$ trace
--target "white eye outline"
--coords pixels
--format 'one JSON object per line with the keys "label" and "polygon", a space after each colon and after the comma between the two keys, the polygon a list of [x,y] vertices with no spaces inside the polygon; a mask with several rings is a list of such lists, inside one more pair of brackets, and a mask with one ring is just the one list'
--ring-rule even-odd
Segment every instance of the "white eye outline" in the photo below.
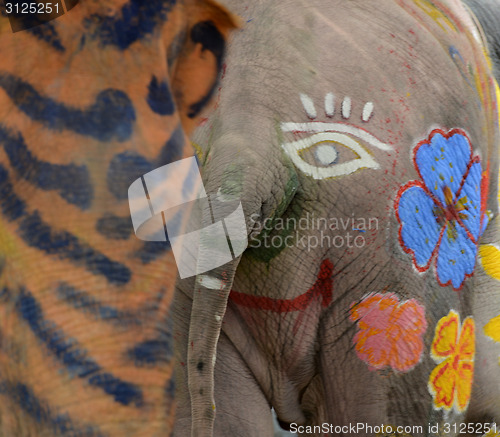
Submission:
{"label": "white eye outline", "polygon": [[[366,143],[381,150],[388,151],[393,150],[392,146],[382,142],[366,131],[348,124],[340,123],[311,122],[307,123],[290,123],[281,123],[281,128],[283,132],[297,132],[315,133],[312,136],[294,141],[282,144],[282,148],[290,158],[297,168],[307,175],[317,179],[325,179],[348,175],[362,168],[380,169],[380,166],[363,146],[351,137],[357,137]],[[360,157],[351,160],[351,161],[339,164],[334,163],[327,167],[319,167],[306,163],[299,155],[300,151],[323,142],[331,142],[338,143],[349,148]]]}

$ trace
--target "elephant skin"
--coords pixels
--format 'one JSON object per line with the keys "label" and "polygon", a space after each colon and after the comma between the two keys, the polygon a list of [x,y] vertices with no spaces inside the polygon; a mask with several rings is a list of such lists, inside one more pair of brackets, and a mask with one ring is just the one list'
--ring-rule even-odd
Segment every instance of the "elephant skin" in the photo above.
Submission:
{"label": "elephant skin", "polygon": [[[247,24],[232,40],[215,109],[199,128],[193,139],[198,148],[205,189],[220,205],[240,202],[244,211],[248,245],[245,252],[227,264],[178,282],[173,305],[177,392],[175,436],[272,436],[271,405],[284,425],[302,435],[352,434],[363,435],[455,435],[469,423],[468,434],[482,434],[500,417],[498,316],[500,311],[498,200],[497,189],[499,132],[495,82],[477,22],[460,1],[382,0],[374,8],[361,1],[291,0],[273,3],[265,0],[233,6]],[[227,242],[206,239],[199,244],[198,261],[200,266]],[[216,206],[201,206],[199,228],[227,215]]]}

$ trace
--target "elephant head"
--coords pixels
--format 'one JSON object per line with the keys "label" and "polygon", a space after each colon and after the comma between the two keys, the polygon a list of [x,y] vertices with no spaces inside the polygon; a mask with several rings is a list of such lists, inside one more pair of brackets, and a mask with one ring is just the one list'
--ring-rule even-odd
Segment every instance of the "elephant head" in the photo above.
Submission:
{"label": "elephant head", "polygon": [[[497,182],[498,162],[498,120],[494,82],[477,25],[459,1],[391,0],[379,2],[376,9],[362,2],[288,0],[279,4],[261,0],[240,12],[248,22],[232,43],[216,107],[193,138],[199,149],[205,191],[222,205],[231,200],[243,207],[248,246],[244,254],[223,265],[179,282],[175,296],[174,333],[179,387],[176,435],[208,436],[217,435],[271,435],[269,405],[273,406],[283,423],[295,424],[295,432],[343,434],[348,424],[442,425],[444,419],[461,423],[470,404],[473,364],[488,351],[474,349],[474,336],[481,332],[472,312],[473,291],[485,272],[475,266],[480,240],[498,234],[487,221],[497,215]],[[197,263],[205,267],[212,254],[232,242],[231,234],[201,234]],[[208,204],[201,208],[198,229],[222,219],[230,213]],[[499,417],[498,405],[491,403],[475,414]],[[365,427],[356,431],[364,435],[380,432]],[[465,381],[456,389],[458,368]],[[440,338],[452,339],[446,352]],[[334,428],[311,429],[325,422]],[[423,431],[396,431],[418,434]]]}
{"label": "elephant head", "polygon": [[[150,0],[38,2],[36,14],[29,9],[37,3],[3,2],[0,12],[0,317],[0,436],[153,436],[170,434],[173,418],[172,356],[169,311],[176,270],[169,244],[145,242],[135,239],[127,201],[127,191],[131,181],[156,167],[193,154],[186,139],[213,93],[222,64],[226,38],[238,22],[225,8],[210,0]],[[61,8],[59,17],[50,16],[49,8]],[[16,7],[22,8],[16,17],[11,14]],[[183,180],[177,180],[177,188],[182,189]]]}

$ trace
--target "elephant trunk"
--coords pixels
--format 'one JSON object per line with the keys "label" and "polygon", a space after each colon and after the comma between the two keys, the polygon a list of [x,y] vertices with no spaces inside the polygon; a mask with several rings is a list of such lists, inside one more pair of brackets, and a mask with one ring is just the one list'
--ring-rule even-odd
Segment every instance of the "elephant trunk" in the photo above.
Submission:
{"label": "elephant trunk", "polygon": [[229,296],[240,257],[247,246],[247,227],[242,205],[240,201],[241,191],[241,184],[229,184],[238,188],[236,193],[223,184],[221,190],[221,180],[231,180],[232,174],[219,174],[225,167],[219,159],[203,168],[204,181],[206,192],[198,203],[199,208],[195,213],[198,221],[196,268],[187,355],[188,386],[191,402],[192,426],[191,436],[196,437],[212,437],[215,415],[214,382],[214,371],[217,345]]}
{"label": "elephant trunk", "polygon": [[[247,246],[247,232],[241,203],[235,211],[224,219],[202,228],[200,234],[197,263],[197,272],[203,272],[196,275],[193,298],[192,314],[189,331],[189,339],[187,359],[188,371],[188,386],[191,400],[192,420],[192,437],[211,437],[213,433],[213,427],[215,416],[214,383],[214,370],[217,345],[228,300],[240,256]],[[210,209],[210,203],[217,205],[217,201],[209,203],[207,208],[202,212],[202,223],[206,225],[212,221],[214,215]],[[219,266],[228,255],[233,259]]]}
{"label": "elephant trunk", "polygon": [[290,202],[296,190],[296,177],[290,174],[290,168],[282,164],[280,154],[269,156],[250,147],[243,134],[227,133],[215,141],[203,165],[203,181],[207,196],[199,203],[201,210],[196,221],[202,225],[197,235],[197,249],[196,264],[196,269],[187,354],[187,365],[188,387],[191,401],[192,437],[212,437],[215,416],[214,375],[217,345],[230,293],[241,256],[248,246],[249,236],[258,231],[266,220],[281,214]]}
{"label": "elephant trunk", "polygon": [[234,261],[226,265],[224,269],[217,269],[217,272],[211,271],[209,275],[197,275],[196,280],[193,299],[192,316],[189,335],[188,358],[187,362],[188,368],[188,384],[191,401],[192,423],[191,437],[212,437],[215,414],[214,383],[214,369],[216,358],[217,343],[222,327],[222,322],[238,261]]}

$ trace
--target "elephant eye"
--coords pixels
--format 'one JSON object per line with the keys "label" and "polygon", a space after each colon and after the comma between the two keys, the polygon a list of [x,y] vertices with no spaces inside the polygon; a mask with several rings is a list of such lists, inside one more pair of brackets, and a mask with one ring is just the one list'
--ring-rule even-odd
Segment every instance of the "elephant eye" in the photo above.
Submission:
{"label": "elephant eye", "polygon": [[[347,175],[363,168],[380,169],[379,165],[364,145],[368,145],[386,151],[392,150],[391,146],[380,141],[366,130],[344,122],[322,122],[312,121],[307,123],[281,123],[281,129],[283,133],[292,132],[296,140],[282,144],[283,149],[295,165],[304,173],[316,179],[327,179]],[[311,119],[316,118],[316,111],[312,102],[307,96],[301,95],[301,99],[306,112]],[[325,112],[328,117],[333,117],[334,113],[333,95],[328,93],[325,99]],[[349,119],[351,112],[351,101],[346,97],[342,103],[342,118]],[[363,122],[368,122],[373,112],[373,104],[369,101],[363,109],[362,118]]]}

